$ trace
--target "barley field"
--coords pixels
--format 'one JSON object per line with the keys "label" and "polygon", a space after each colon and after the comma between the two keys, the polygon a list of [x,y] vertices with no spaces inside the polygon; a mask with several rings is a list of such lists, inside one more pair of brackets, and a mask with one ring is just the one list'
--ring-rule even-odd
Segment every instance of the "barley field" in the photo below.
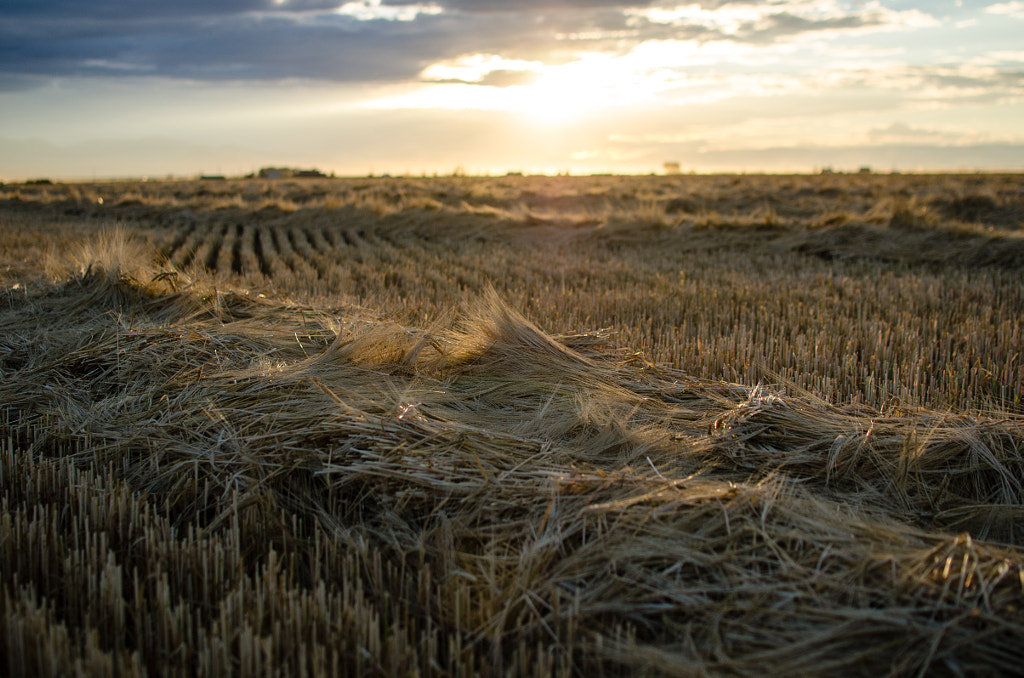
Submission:
{"label": "barley field", "polygon": [[11,676],[341,675],[504,676],[1011,675],[1024,663],[1024,182],[1020,175],[828,175],[807,176],[408,177],[5,184],[0,189],[0,671]]}

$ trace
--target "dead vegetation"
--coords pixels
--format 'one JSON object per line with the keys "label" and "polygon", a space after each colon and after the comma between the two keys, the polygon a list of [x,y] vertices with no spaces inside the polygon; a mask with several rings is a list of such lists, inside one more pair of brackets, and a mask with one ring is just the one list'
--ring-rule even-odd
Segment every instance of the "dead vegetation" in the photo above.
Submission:
{"label": "dead vegetation", "polygon": [[818,176],[762,176],[417,178],[26,185],[0,186],[9,233],[2,281],[26,283],[47,248],[66,253],[99,227],[118,221],[151,244],[178,270],[265,295],[330,305],[342,303],[381,310],[396,321],[425,328],[460,299],[494,286],[504,300],[554,334],[608,328],[617,344],[644,351],[646,359],[704,378],[748,384],[785,382],[837,404],[861,403],[883,410],[907,405],[979,413],[995,410],[1021,411],[1019,383],[1024,383],[1024,290],[1019,273],[1024,267],[1024,202],[1018,177],[1013,175],[826,175]]}
{"label": "dead vegetation", "polygon": [[[6,434],[0,455],[0,667],[10,675],[525,675],[992,675],[1017,673],[1024,656],[1024,557],[1020,552],[1024,432],[1019,414],[1020,363],[989,369],[1021,345],[1021,274],[998,264],[946,266],[860,257],[827,261],[791,247],[801,229],[773,225],[724,227],[696,229],[680,224],[631,233],[616,218],[576,227],[457,214],[432,226],[415,208],[373,218],[325,207],[302,218],[247,213],[239,228],[213,225],[217,210],[199,214],[194,231],[143,222],[99,242],[65,235],[68,250],[53,258],[58,282],[7,283],[0,323],[0,413]],[[764,365],[791,366],[804,383],[728,380],[725,364],[755,358]],[[8,217],[48,234],[46,207],[19,207]],[[34,250],[14,242],[7,260],[30,259]],[[177,256],[193,242],[203,266]],[[137,247],[147,235],[159,256],[149,259]],[[357,271],[367,276],[362,294],[349,287]]]}

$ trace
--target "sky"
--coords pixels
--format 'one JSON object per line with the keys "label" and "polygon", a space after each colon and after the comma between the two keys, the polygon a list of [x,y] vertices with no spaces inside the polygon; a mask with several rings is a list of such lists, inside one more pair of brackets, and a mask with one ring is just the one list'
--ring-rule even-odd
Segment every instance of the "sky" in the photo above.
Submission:
{"label": "sky", "polygon": [[660,173],[672,161],[684,172],[813,172],[822,170],[929,171],[1024,170],[1024,0],[688,0],[272,0],[5,0],[0,6],[0,180],[244,174],[268,165],[313,168],[342,175],[489,173]]}

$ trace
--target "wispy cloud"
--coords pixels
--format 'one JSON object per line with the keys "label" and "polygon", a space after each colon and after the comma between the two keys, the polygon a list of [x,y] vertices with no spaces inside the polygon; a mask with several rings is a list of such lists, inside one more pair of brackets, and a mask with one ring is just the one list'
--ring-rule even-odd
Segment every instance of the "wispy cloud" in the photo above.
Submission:
{"label": "wispy cloud", "polygon": [[[336,9],[335,12],[340,15],[350,16],[363,21],[383,20],[394,21],[413,21],[422,14],[433,15],[442,13],[442,8],[438,5],[433,3],[425,4],[406,4],[382,5],[379,1],[375,2],[368,0],[361,0],[353,2],[347,2]],[[286,4],[287,0],[282,0],[282,4]]]}
{"label": "wispy cloud", "polygon": [[435,63],[425,69],[421,76],[424,81],[473,83],[497,85],[491,82],[496,74],[506,74],[499,77],[506,78],[508,73],[520,76],[532,77],[544,67],[541,61],[532,61],[505,59],[497,55],[474,54],[462,56],[456,59]]}
{"label": "wispy cloud", "polygon": [[904,144],[909,143],[949,146],[966,146],[997,143],[1020,143],[1021,139],[1002,139],[997,136],[981,130],[967,131],[952,129],[937,129],[914,126],[901,122],[895,122],[885,127],[879,127],[868,130],[866,142],[870,144],[879,145]]}
{"label": "wispy cloud", "polygon": [[1018,19],[1024,19],[1024,3],[1020,0],[1014,0],[1010,2],[994,4],[985,8],[985,12],[991,14],[1002,15],[1012,17]]}

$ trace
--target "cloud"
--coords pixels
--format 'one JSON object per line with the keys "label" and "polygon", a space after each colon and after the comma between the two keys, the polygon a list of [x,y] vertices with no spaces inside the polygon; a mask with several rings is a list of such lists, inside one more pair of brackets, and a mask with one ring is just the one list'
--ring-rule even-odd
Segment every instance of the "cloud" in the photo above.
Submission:
{"label": "cloud", "polygon": [[[177,17],[161,20],[115,20],[39,19],[6,21],[0,28],[0,71],[47,76],[110,75],[132,71],[167,77],[200,80],[239,80],[316,79],[338,81],[370,81],[414,78],[431,59],[466,52],[478,38],[468,39],[461,34],[470,27],[457,25],[443,17],[426,16],[416,21],[364,20],[332,12],[307,17],[272,13]],[[487,36],[486,27],[476,27],[475,36]]]}
{"label": "cloud", "polygon": [[[470,13],[512,13],[546,11],[585,10],[630,7],[644,7],[652,4],[651,0],[490,0],[441,0],[437,3],[448,10]],[[402,0],[383,0],[382,5],[395,5],[402,4]]]}
{"label": "cloud", "polygon": [[[426,82],[449,83],[468,83],[487,84],[493,86],[507,86],[511,84],[524,84],[515,80],[526,81],[533,78],[536,72],[543,66],[542,62],[504,59],[496,55],[474,54],[476,55],[466,55],[446,63],[435,63],[423,71],[422,78]],[[507,82],[508,84],[495,84],[500,82]]]}
{"label": "cloud", "polygon": [[[147,75],[199,81],[304,79],[339,82],[414,81],[428,66],[470,54],[496,54],[507,59],[540,60],[547,64],[568,63],[584,51],[625,54],[644,42],[663,40],[729,41],[761,45],[821,31],[848,31],[891,25],[906,19],[907,14],[885,10],[875,3],[845,11],[835,0],[795,0],[770,4],[703,0],[703,7],[695,4],[665,10],[639,0],[422,0],[228,0],[224,2],[133,0],[101,0],[85,3],[68,0],[14,0],[5,7],[5,19],[0,26],[0,72],[11,82],[13,76]],[[493,75],[492,82],[512,82],[524,75]]]}
{"label": "cloud", "polygon": [[938,131],[914,127],[901,122],[895,122],[887,127],[881,128],[876,128],[869,130],[868,136],[874,139],[893,139],[934,138],[944,136],[944,133]]}
{"label": "cloud", "polygon": [[413,21],[422,14],[431,15],[441,14],[443,10],[435,4],[405,4],[390,6],[384,5],[366,0],[356,0],[347,2],[333,11],[338,14],[352,17],[364,21],[382,20],[391,21]]}
{"label": "cloud", "polygon": [[939,25],[938,20],[919,10],[894,11],[874,2],[861,5],[846,5],[834,0],[792,0],[774,3],[730,2],[694,3],[668,8],[657,7],[645,10],[628,10],[637,20],[674,27],[692,32],[704,30],[706,40],[716,33],[719,38],[758,44],[772,43],[792,36],[825,32],[857,32],[867,30],[886,30],[916,28]]}
{"label": "cloud", "polygon": [[[521,12],[499,18],[488,14],[446,14],[428,3],[380,5],[374,2],[333,3],[328,12],[317,2],[236,2],[190,13],[175,3],[125,3],[123,15],[116,11],[122,3],[102,1],[94,14],[81,11],[79,3],[43,3],[31,12],[23,2],[0,25],[0,74],[45,76],[120,75],[131,73],[203,81],[305,79],[341,82],[415,80],[420,72],[432,63],[472,53],[493,52],[558,59],[559,34],[573,28],[594,26],[595,17],[562,17],[540,26],[531,12]],[[136,5],[154,6],[153,14],[144,13]],[[601,30],[608,24],[607,17],[596,23]]]}
{"label": "cloud", "polygon": [[0,72],[0,94],[22,92],[29,91],[37,88],[40,84],[37,78],[28,75],[17,73],[4,73]]}
{"label": "cloud", "polygon": [[930,70],[920,69],[921,78],[924,82],[945,90],[992,90],[1005,91],[1009,94],[1013,90],[1017,90],[1018,95],[1024,93],[1024,70],[1013,71],[989,69],[982,70],[936,69]]}
{"label": "cloud", "polygon": [[[538,77],[536,72],[520,70],[494,70],[485,73],[476,78],[470,78],[464,79],[459,77],[424,79],[424,81],[432,84],[477,85],[497,88],[518,87],[533,84]],[[434,107],[450,108],[454,107],[452,101],[444,101],[443,95],[439,101],[435,98],[425,100],[421,99],[411,99],[410,107],[428,106],[427,101],[434,101]]]}
{"label": "cloud", "polygon": [[749,41],[764,42],[773,42],[787,36],[821,31],[844,30],[885,25],[884,17],[874,13],[868,13],[860,15],[850,15],[822,18],[809,18],[786,12],[769,15],[758,21],[741,25],[736,36]]}
{"label": "cloud", "polygon": [[909,65],[897,64],[874,68],[859,68],[837,69],[824,74],[819,88],[840,92],[895,92],[903,101],[929,105],[958,106],[966,104],[1010,102],[1024,98],[1024,70],[1020,63],[1004,62],[997,66],[964,64],[955,66],[937,64]]}
{"label": "cloud", "polygon": [[868,143],[877,145],[898,144],[924,144],[932,146],[977,146],[996,143],[1019,144],[1021,139],[1020,135],[1000,135],[984,129],[934,129],[908,125],[902,122],[896,122],[886,127],[874,128],[867,132]]}
{"label": "cloud", "polygon": [[530,71],[514,70],[496,70],[488,73],[479,81],[480,85],[503,88],[505,87],[529,85],[534,82],[537,77],[536,73]]}
{"label": "cloud", "polygon": [[124,21],[225,16],[234,16],[251,13],[287,13],[332,10],[340,4],[337,0],[288,0],[282,3],[271,0],[219,0],[212,2],[205,0],[180,0],[173,2],[162,0],[91,0],[87,3],[74,0],[6,0],[4,11],[8,18],[41,17],[54,17],[62,20],[85,19],[97,21],[115,20]]}
{"label": "cloud", "polygon": [[1024,3],[1020,0],[1013,0],[1013,1],[991,5],[985,8],[985,13],[1008,16],[1019,19],[1024,19]]}
{"label": "cloud", "polygon": [[994,143],[1001,141],[1010,144],[1014,143],[1015,139],[998,139],[993,135],[981,130],[941,130],[909,125],[903,122],[894,122],[888,126],[870,129],[867,133],[867,142],[871,145],[886,145],[913,144],[935,146],[976,146]]}

